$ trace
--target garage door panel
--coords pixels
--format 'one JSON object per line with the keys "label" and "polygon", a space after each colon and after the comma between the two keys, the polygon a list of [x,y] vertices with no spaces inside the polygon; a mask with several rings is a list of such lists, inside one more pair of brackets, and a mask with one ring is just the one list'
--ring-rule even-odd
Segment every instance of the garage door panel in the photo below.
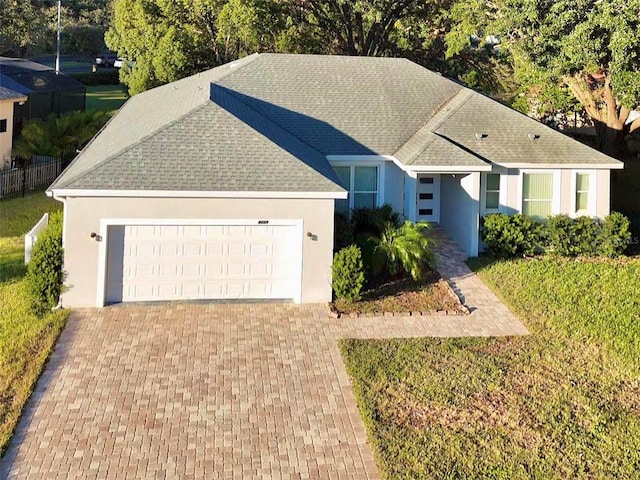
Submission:
{"label": "garage door panel", "polygon": [[122,280],[122,301],[135,301],[194,299],[295,298],[299,289],[300,248],[302,239],[297,226],[252,225],[174,226],[133,225],[124,227],[124,238]]}

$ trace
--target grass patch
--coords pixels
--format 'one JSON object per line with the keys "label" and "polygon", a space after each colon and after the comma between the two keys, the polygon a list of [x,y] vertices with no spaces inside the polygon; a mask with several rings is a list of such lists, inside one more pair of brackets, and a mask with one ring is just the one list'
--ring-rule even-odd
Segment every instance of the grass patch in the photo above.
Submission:
{"label": "grass patch", "polygon": [[409,278],[393,280],[380,286],[364,292],[361,300],[356,302],[345,299],[339,299],[334,302],[334,306],[338,312],[346,314],[353,313],[396,312],[454,310],[461,310],[461,305],[455,301],[446,282],[435,272],[431,272],[423,282],[416,282]]}
{"label": "grass patch", "polygon": [[541,334],[551,331],[560,336],[570,336],[579,341],[593,342],[621,358],[629,367],[639,366],[637,360],[640,355],[640,259],[622,258],[618,260],[594,259],[571,259],[548,257],[494,262],[486,258],[476,259],[469,264],[491,288],[498,293],[527,324],[531,331]]}
{"label": "grass patch", "polygon": [[28,194],[24,197],[15,197],[8,199],[4,199],[0,201],[0,238],[7,237],[19,237],[24,235],[34,226],[44,213],[51,213],[62,209],[62,204],[52,198],[46,196],[44,192],[40,191],[26,193]]}
{"label": "grass patch", "polygon": [[347,340],[341,342],[342,352],[382,475],[387,478],[552,479],[634,478],[640,470],[640,378],[638,361],[640,336],[638,279],[640,260],[586,261],[549,258],[492,263],[483,258],[471,263],[485,282],[497,292],[525,322],[532,333],[528,337],[473,339],[426,339],[379,341]]}
{"label": "grass patch", "polygon": [[0,452],[4,452],[18,421],[23,408],[27,401],[50,353],[65,323],[68,311],[57,311],[40,318],[32,313],[22,277],[26,271],[23,261],[23,236],[45,212],[51,212],[61,209],[61,204],[48,198],[41,192],[0,202]]}
{"label": "grass patch", "polygon": [[122,85],[99,85],[95,86],[88,86],[86,92],[86,110],[92,109],[104,111],[111,111],[118,110],[125,102],[128,98],[126,87]]}

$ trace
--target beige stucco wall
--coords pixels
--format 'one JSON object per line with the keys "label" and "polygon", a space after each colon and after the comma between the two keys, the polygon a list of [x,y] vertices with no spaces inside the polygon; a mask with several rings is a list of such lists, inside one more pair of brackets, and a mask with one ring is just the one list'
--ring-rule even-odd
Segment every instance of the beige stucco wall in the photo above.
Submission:
{"label": "beige stucco wall", "polygon": [[11,157],[12,144],[13,122],[13,106],[14,100],[0,100],[0,120],[5,119],[7,120],[7,131],[0,134],[0,169],[2,169],[10,163]]}
{"label": "beige stucco wall", "polygon": [[[303,219],[303,254],[302,303],[320,303],[331,301],[331,268],[332,258],[334,199],[252,199],[106,198],[77,197],[66,199],[64,234],[66,289],[62,296],[63,307],[96,306],[98,279],[99,243],[90,237],[91,232],[100,232],[100,219],[107,218],[220,219]],[[315,237],[307,237],[307,232],[311,232]]]}
{"label": "beige stucco wall", "polygon": [[[545,169],[544,172],[553,173],[559,175],[559,213],[574,215],[572,206],[575,201],[575,187],[573,178],[575,177],[576,172],[590,172],[595,180],[595,185],[594,189],[595,197],[594,216],[604,217],[610,213],[610,170],[589,170],[561,169],[551,170]],[[521,179],[520,170],[516,169],[509,169],[506,174],[506,181],[502,184],[506,186],[506,205],[503,206],[506,213],[515,213],[521,211]],[[535,170],[527,169],[528,173]]]}
{"label": "beige stucco wall", "polygon": [[610,212],[610,203],[611,199],[610,190],[610,170],[598,170],[596,174],[597,189],[596,204],[596,215],[601,218],[607,216]]}

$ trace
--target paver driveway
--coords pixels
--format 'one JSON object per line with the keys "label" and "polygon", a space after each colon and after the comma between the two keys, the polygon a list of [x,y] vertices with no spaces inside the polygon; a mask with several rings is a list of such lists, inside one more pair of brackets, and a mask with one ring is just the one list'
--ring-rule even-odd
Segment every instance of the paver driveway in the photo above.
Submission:
{"label": "paver driveway", "polygon": [[339,338],[368,338],[520,335],[528,331],[462,262],[464,256],[444,239],[438,253],[440,269],[473,313],[467,316],[401,317],[329,319],[326,305],[304,306],[265,304],[224,305],[172,304],[157,306],[126,306],[74,311],[36,388],[0,468],[0,478],[54,479],[59,478],[167,479],[174,478],[379,478],[338,348]]}
{"label": "paver driveway", "polygon": [[126,306],[74,311],[28,406],[4,462],[4,474],[14,478],[377,478],[377,472],[336,342],[340,337],[379,337],[466,334],[470,335],[524,333],[517,321],[509,329],[497,323],[487,330],[487,321],[475,316],[339,319],[328,319],[326,307],[265,304],[233,305],[170,305],[158,306]]}

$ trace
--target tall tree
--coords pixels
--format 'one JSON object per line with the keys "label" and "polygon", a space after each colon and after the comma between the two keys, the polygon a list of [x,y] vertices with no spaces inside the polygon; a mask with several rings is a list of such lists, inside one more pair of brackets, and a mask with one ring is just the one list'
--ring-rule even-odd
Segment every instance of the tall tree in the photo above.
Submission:
{"label": "tall tree", "polygon": [[286,16],[277,2],[266,0],[115,0],[113,21],[106,37],[107,45],[122,56],[135,63],[134,68],[122,68],[121,79],[128,85],[131,95],[138,92],[229,61],[252,52],[268,50],[277,51],[281,35],[286,28]]}
{"label": "tall tree", "polygon": [[376,56],[397,53],[399,45],[397,39],[407,34],[407,27],[411,24],[415,32],[425,33],[422,27],[443,3],[449,3],[442,0],[339,0],[330,2],[319,0],[291,0],[282,2],[291,7],[291,15],[295,22],[312,29],[326,47],[327,52],[348,55]]}
{"label": "tall tree", "polygon": [[640,0],[459,0],[450,13],[456,23],[447,36],[449,57],[462,52],[468,46],[470,34],[497,35],[501,38],[501,48],[510,54],[517,80],[528,87],[530,96],[541,108],[549,111],[566,108],[573,102],[578,102],[592,119],[598,133],[599,145],[604,152],[617,157],[622,155],[625,135],[640,128],[640,119],[629,121],[631,112],[640,107]]}
{"label": "tall tree", "polygon": [[52,6],[51,1],[35,0],[0,0],[0,55],[23,57],[29,52],[34,51],[44,50],[50,40],[48,25],[49,19],[47,13],[48,8]]}

